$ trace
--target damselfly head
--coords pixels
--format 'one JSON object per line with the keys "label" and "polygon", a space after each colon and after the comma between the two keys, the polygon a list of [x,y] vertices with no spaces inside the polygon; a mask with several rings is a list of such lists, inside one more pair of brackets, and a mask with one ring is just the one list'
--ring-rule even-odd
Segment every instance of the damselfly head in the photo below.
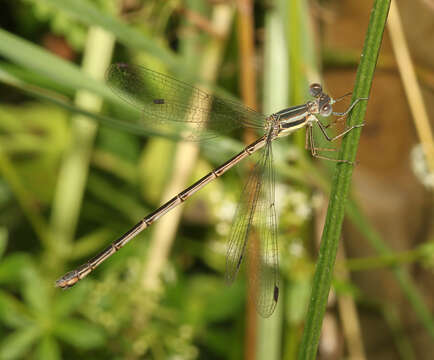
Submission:
{"label": "damselfly head", "polygon": [[314,83],[310,85],[310,89],[309,91],[311,96],[316,97],[317,97],[321,96],[322,92],[322,86],[318,83]]}

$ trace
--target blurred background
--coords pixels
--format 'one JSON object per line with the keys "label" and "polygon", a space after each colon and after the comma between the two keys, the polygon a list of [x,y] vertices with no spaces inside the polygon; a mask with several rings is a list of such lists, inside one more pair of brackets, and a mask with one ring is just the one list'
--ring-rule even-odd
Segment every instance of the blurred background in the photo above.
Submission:
{"label": "blurred background", "polygon": [[[280,299],[274,315],[268,319],[259,318],[250,303],[244,271],[231,287],[224,282],[225,246],[234,212],[249,165],[241,164],[201,190],[180,207],[165,216],[67,292],[54,287],[55,280],[93,256],[162,203],[240,151],[259,135],[251,131],[239,131],[203,142],[175,142],[169,135],[148,130],[136,113],[104,84],[104,74],[111,62],[136,63],[202,87],[221,96],[239,99],[250,107],[267,114],[308,101],[308,83],[319,82],[335,98],[352,90],[373,1],[299,0],[226,1],[222,0],[0,0],[0,359],[296,359],[301,338],[323,224],[334,163],[313,159],[304,148],[304,131],[272,143],[277,177],[276,200],[279,222]],[[318,359],[431,359],[434,348],[434,287],[433,176],[424,155],[433,149],[428,119],[434,115],[434,2],[430,0],[399,0],[390,15],[375,75],[353,177],[353,186],[318,353]],[[343,111],[349,103],[338,104],[337,111]],[[408,77],[415,71],[417,82]]]}

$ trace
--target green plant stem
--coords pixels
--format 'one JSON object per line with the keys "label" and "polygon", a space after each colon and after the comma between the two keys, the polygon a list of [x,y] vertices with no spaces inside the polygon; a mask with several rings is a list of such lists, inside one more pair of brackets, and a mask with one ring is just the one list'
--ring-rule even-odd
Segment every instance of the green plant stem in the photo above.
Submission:
{"label": "green plant stem", "polygon": [[341,264],[350,271],[363,271],[396,266],[400,266],[406,264],[413,263],[419,261],[423,258],[424,254],[418,248],[413,250],[396,253],[385,254],[378,256],[350,259],[345,262],[345,264]]}
{"label": "green plant stem", "polygon": [[[265,113],[271,113],[279,108],[285,108],[288,100],[288,82],[281,80],[287,78],[288,60],[285,41],[284,24],[282,20],[282,15],[285,4],[280,0],[276,7],[269,9],[266,14],[265,19],[264,77],[263,90],[264,94],[263,109]],[[275,313],[270,318],[258,320],[258,330],[256,356],[256,360],[273,360],[282,358],[283,324],[284,307],[280,298]],[[285,294],[285,286],[283,277],[279,287],[280,294]]]}
{"label": "green plant stem", "polygon": [[[346,163],[339,163],[336,167],[333,179],[330,199],[315,273],[308,312],[299,352],[299,359],[315,359],[321,332],[322,323],[333,274],[333,270],[345,212],[346,200],[349,192],[353,167]],[[352,100],[363,97],[368,97],[379,52],[391,0],[376,0],[373,7],[358,71]],[[354,161],[360,136],[360,129],[356,129],[343,139],[339,158]],[[351,113],[348,120],[349,126],[362,123],[366,110],[367,102],[361,102]]]}

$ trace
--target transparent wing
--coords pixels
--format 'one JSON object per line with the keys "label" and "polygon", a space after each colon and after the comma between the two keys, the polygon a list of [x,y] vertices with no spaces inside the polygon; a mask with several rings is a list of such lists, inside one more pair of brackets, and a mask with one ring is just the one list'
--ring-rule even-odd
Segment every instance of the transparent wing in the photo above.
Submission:
{"label": "transparent wing", "polygon": [[265,160],[265,150],[262,150],[263,154],[251,172],[242,192],[232,224],[227,247],[226,262],[226,267],[225,278],[227,283],[230,284],[234,281],[238,273],[245,255],[249,236],[252,229],[254,215],[258,201],[262,184],[263,164]]}
{"label": "transparent wing", "polygon": [[[279,295],[278,256],[276,215],[274,201],[274,173],[272,161],[272,150],[270,140],[263,150],[260,158],[250,175],[241,196],[232,226],[229,238],[226,261],[226,281],[231,284],[236,277],[247,251],[249,262],[249,269],[253,272],[248,274],[249,281],[256,295],[254,299],[258,313],[264,317],[269,317],[274,311]],[[253,235],[252,241],[249,242],[249,236]]]}
{"label": "transparent wing", "polygon": [[[277,221],[275,207],[275,178],[273,164],[272,147],[268,146],[266,149],[269,153],[266,157],[261,190],[254,219],[255,226],[258,230],[260,249],[249,254],[251,259],[255,257],[254,263],[258,263],[258,271],[254,273],[250,280],[258,290],[258,294],[255,299],[258,312],[264,317],[269,317],[274,311],[277,304],[279,293],[278,245],[277,244]],[[257,277],[253,276],[258,273]]]}
{"label": "transparent wing", "polygon": [[[145,126],[156,127],[168,127],[178,131],[183,124],[188,135],[182,137],[191,140],[200,139],[204,131],[217,135],[243,126],[264,130],[265,116],[247,107],[236,101],[221,98],[207,93],[195,87],[168,76],[137,65],[113,64],[109,68],[106,74],[107,83],[117,95],[142,112]],[[190,124],[187,128],[184,124]]]}

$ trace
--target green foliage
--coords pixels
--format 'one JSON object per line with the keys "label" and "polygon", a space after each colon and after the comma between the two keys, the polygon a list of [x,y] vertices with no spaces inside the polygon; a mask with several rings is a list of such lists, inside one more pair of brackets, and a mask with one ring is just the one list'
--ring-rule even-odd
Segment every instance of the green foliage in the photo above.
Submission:
{"label": "green foliage", "polygon": [[[37,19],[42,22],[48,22],[53,33],[64,37],[73,48],[78,51],[82,51],[85,44],[88,28],[80,22],[67,15],[61,8],[42,1],[32,0],[23,0],[27,3],[32,6],[32,11]],[[91,2],[95,5],[102,11],[111,14],[115,14],[118,2],[115,0],[92,0]]]}
{"label": "green foliage", "polygon": [[[161,284],[155,292],[143,290],[143,274],[150,250],[149,241],[153,228],[147,230],[72,289],[62,291],[54,287],[54,281],[65,271],[79,265],[128,229],[141,218],[161,204],[161,195],[172,173],[176,144],[167,140],[177,139],[178,133],[162,133],[144,127],[139,112],[126,104],[101,81],[84,72],[80,66],[63,60],[35,43],[0,28],[0,76],[2,101],[0,110],[0,359],[121,358],[191,359],[200,358],[241,358],[244,350],[246,296],[244,276],[230,288],[223,282],[225,243],[247,166],[241,165],[204,189],[185,204],[183,219],[161,275]],[[180,4],[208,19],[214,8],[213,2],[137,1],[138,8],[120,17],[117,0],[26,0],[22,8],[33,13],[26,15],[48,25],[51,32],[64,36],[68,44],[78,52],[83,50],[89,29],[102,28],[111,33],[119,44],[114,55],[115,60],[142,63],[190,82],[210,85],[218,94],[226,91],[201,79],[199,73],[204,48],[217,37],[192,25],[182,14]],[[276,191],[280,218],[279,239],[282,292],[274,330],[263,333],[258,341],[267,350],[262,356],[294,358],[298,350],[309,297],[315,260],[309,256],[315,198],[311,185],[327,188],[323,175],[311,167],[295,145],[282,142],[273,147],[278,181]],[[271,78],[264,96],[267,110],[272,111],[279,94],[279,105],[288,103],[288,98],[304,99],[307,79],[305,65],[316,66],[304,3],[290,2],[296,8],[292,13],[283,0],[279,5],[280,16],[292,15],[294,22],[288,22],[280,40],[288,41],[287,48],[277,41],[267,50],[264,73]],[[64,241],[62,229],[54,227],[53,216],[61,166],[75,138],[73,115],[85,115],[98,125],[97,137],[92,141],[85,189],[80,193],[63,193],[65,201],[79,203],[72,242]],[[330,286],[334,248],[341,224],[334,218],[327,224],[334,227],[332,241],[325,241],[318,268],[328,279],[314,277],[313,303],[310,307],[302,348],[311,355],[315,352],[326,294]],[[195,180],[240,150],[243,146],[240,134],[201,143],[201,156],[190,179]],[[237,90],[239,62],[236,44],[237,30],[234,26],[226,47],[218,83]],[[426,308],[409,281],[401,274],[401,282],[427,329],[433,329]],[[76,106],[74,95],[87,90],[105,101],[101,114]],[[432,266],[432,244],[420,247],[412,260]],[[361,292],[350,283],[335,281],[337,293],[362,298]],[[289,53],[292,58],[288,82],[273,61],[285,58]],[[351,138],[342,157],[352,159],[357,141]],[[355,97],[368,93],[369,81],[363,77],[364,87],[356,89]],[[339,216],[343,216],[343,201],[333,194],[332,202],[339,202]],[[341,176],[348,181],[350,169],[345,165]],[[391,254],[393,265],[399,264],[399,256]],[[79,175],[74,173],[69,179],[73,185]],[[365,52],[365,61],[376,62]],[[268,33],[274,24],[264,24]],[[369,231],[367,223],[358,227]],[[389,266],[382,257],[381,266]],[[369,70],[363,76],[371,78]]]}
{"label": "green foliage", "polygon": [[35,353],[35,358],[44,359],[60,359],[60,354],[58,341],[62,341],[71,345],[80,350],[87,350],[99,347],[107,340],[103,329],[87,320],[74,318],[73,314],[89,294],[91,289],[87,286],[79,287],[77,291],[60,294],[53,288],[48,276],[42,276],[39,269],[41,268],[29,255],[16,253],[7,256],[0,264],[0,281],[2,285],[8,284],[19,296],[19,298],[4,290],[0,290],[0,320],[9,330],[7,335],[3,336],[0,346],[0,359],[15,359],[27,357]]}

